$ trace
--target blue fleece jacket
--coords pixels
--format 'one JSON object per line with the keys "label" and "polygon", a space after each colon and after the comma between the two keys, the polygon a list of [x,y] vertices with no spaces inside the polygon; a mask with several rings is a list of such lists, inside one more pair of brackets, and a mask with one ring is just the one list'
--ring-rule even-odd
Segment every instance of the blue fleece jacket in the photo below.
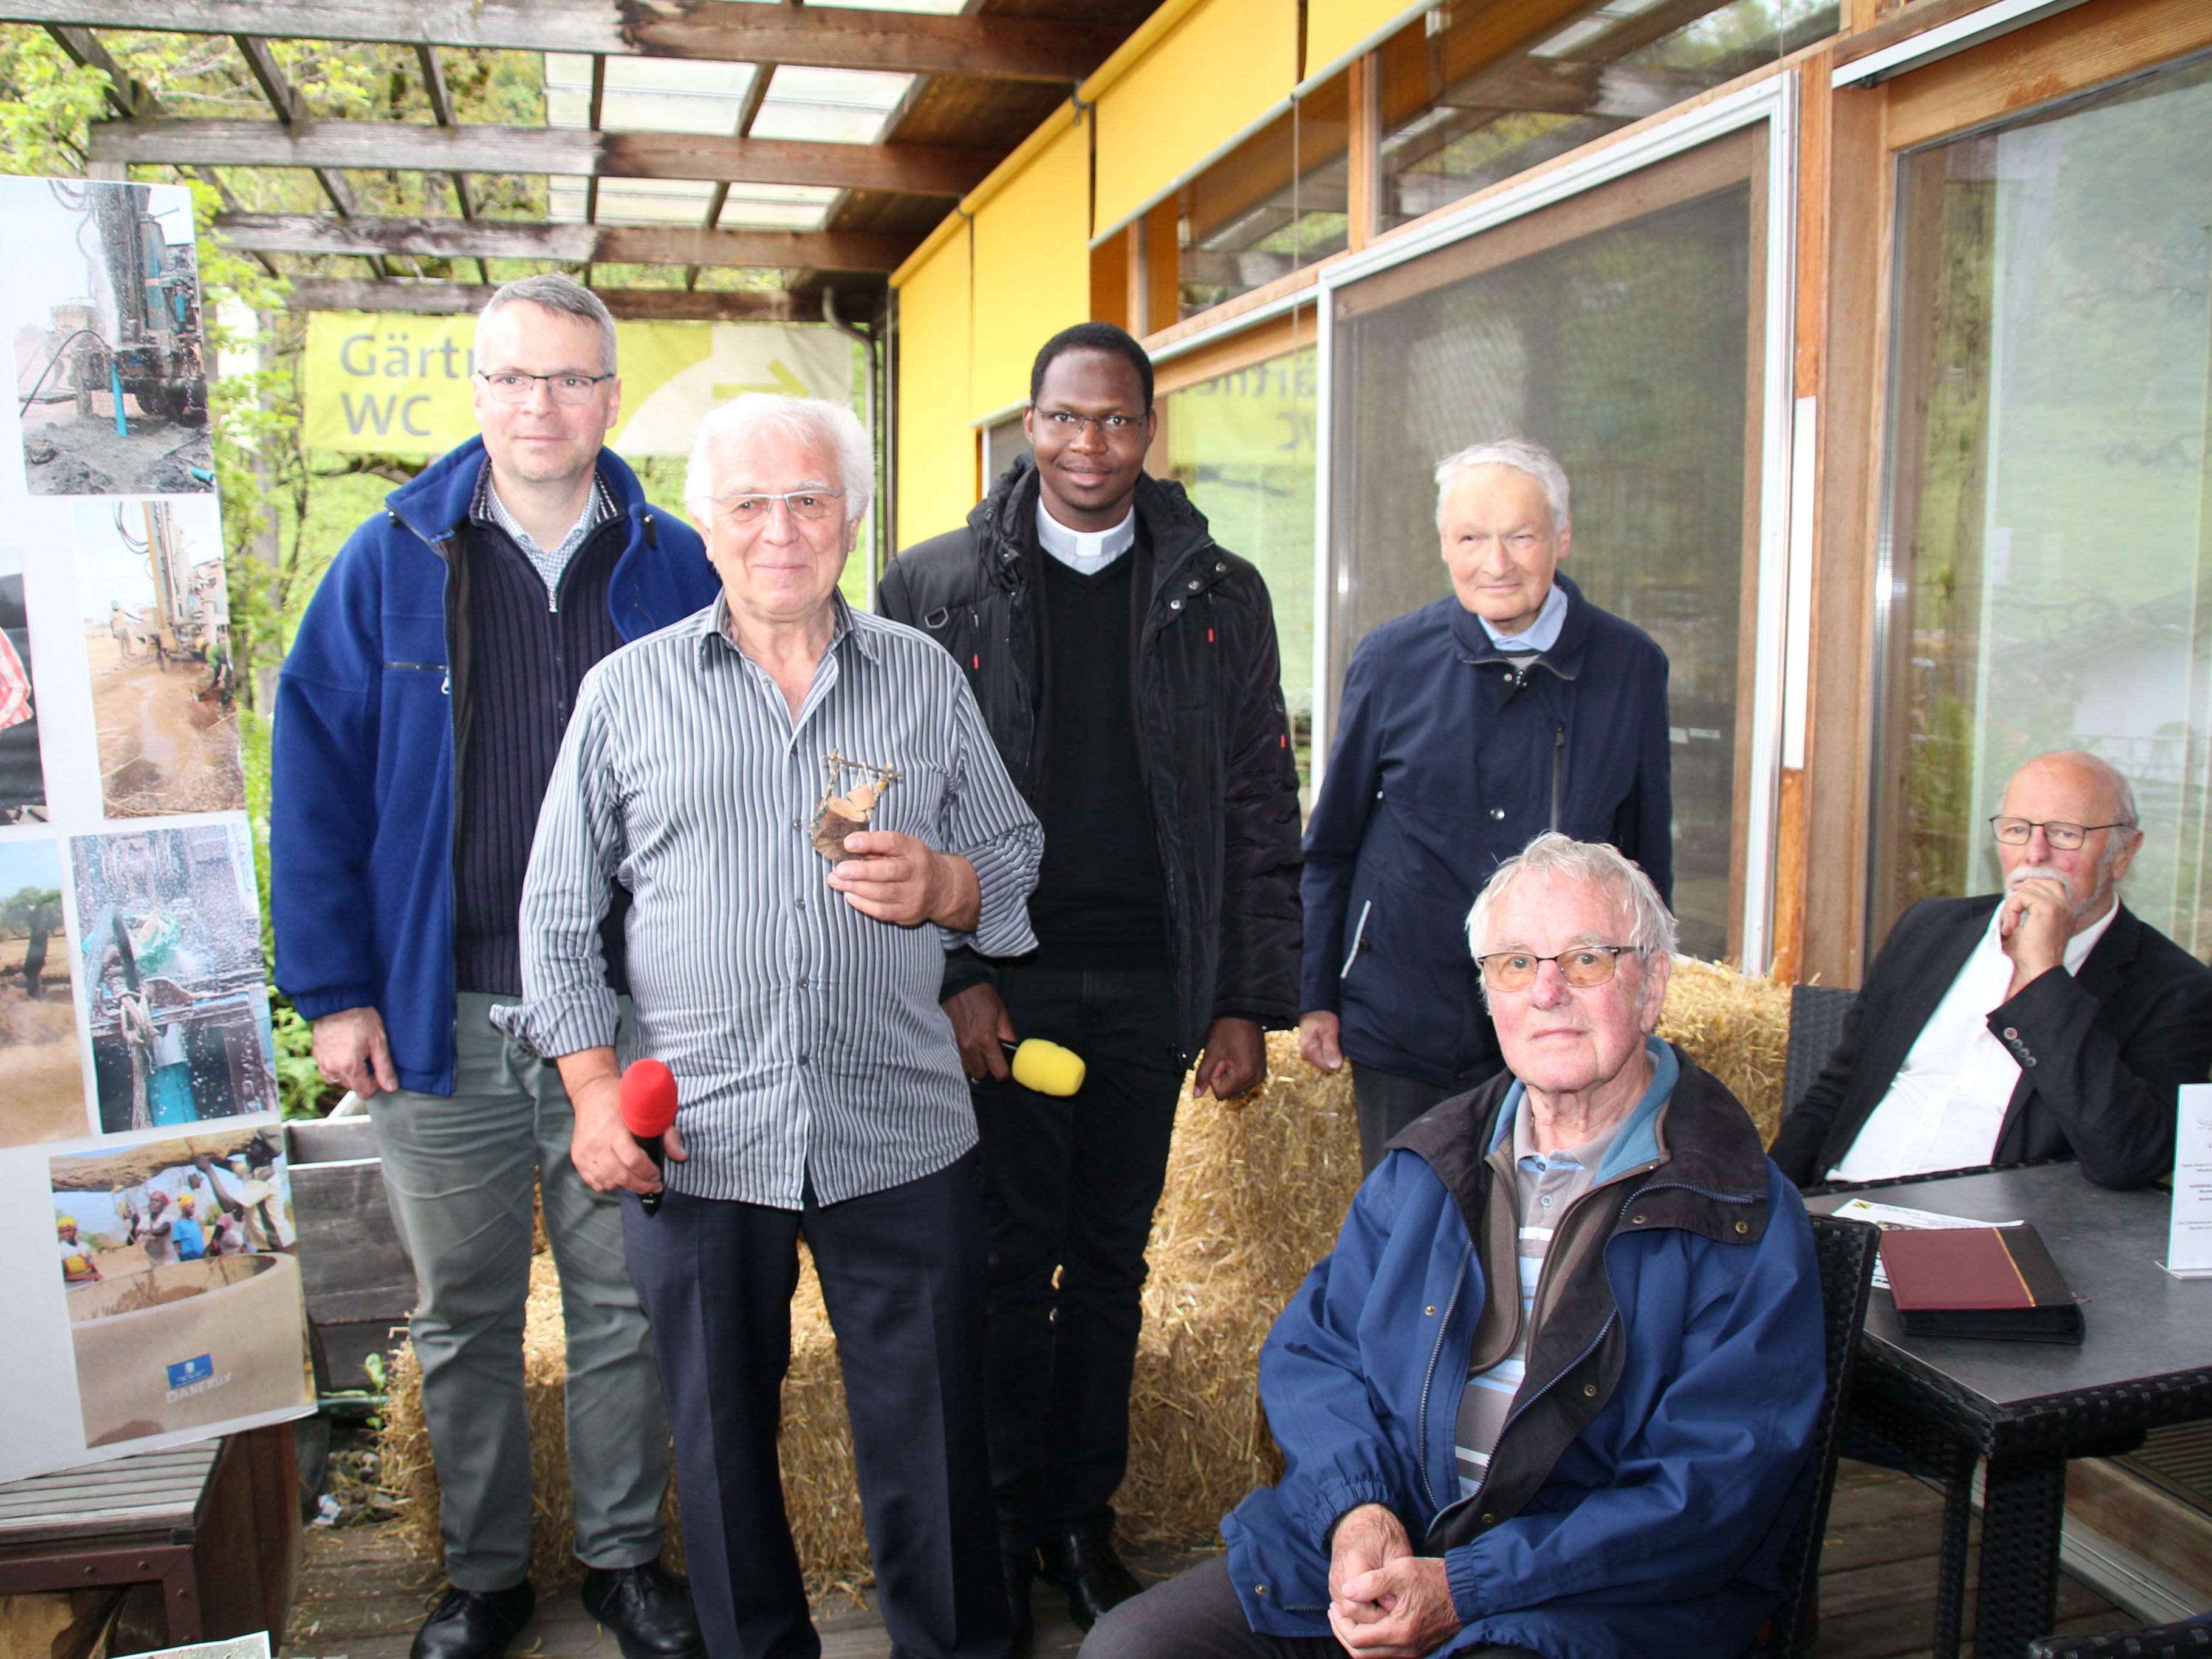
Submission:
{"label": "blue fleece jacket", "polygon": [[1590,604],[1563,573],[1553,578],[1570,602],[1559,640],[1522,672],[1492,643],[1480,620],[1449,596],[1374,629],[1358,646],[1346,674],[1329,762],[1307,830],[1301,890],[1304,919],[1300,1009],[1338,1012],[1344,1054],[1358,1062],[1449,1089],[1466,1089],[1492,1076],[1501,1065],[1490,1019],[1479,998],[1464,927],[1474,899],[1498,866],[1546,829],[1618,847],[1671,898],[1672,814],[1667,657],[1649,635]]}
{"label": "blue fleece jacket", "polygon": [[[402,1087],[441,1095],[453,1091],[453,882],[457,713],[465,714],[466,684],[455,696],[453,641],[468,641],[467,619],[449,603],[485,450],[475,437],[386,497],[387,513],[360,527],[335,558],[309,605],[280,678],[273,731],[270,868],[277,983],[307,1019],[364,1005],[380,1010]],[[598,471],[627,522],[628,541],[608,583],[609,614],[626,641],[640,638],[710,605],[720,587],[696,531],[648,505],[635,473],[612,452],[602,450]]]}
{"label": "blue fleece jacket", "polygon": [[[1636,1183],[1630,1222],[1603,1245],[1602,1266],[1625,1337],[1620,1370],[1591,1419],[1521,1509],[1443,1555],[1461,1631],[1440,1652],[1513,1644],[1558,1659],[1638,1659],[1644,1655],[1740,1653],[1781,1597],[1778,1559],[1802,1500],[1826,1376],[1821,1306],[1811,1233],[1797,1192],[1763,1157],[1764,1190],[1699,1192],[1699,1196],[1765,1216],[1743,1243],[1724,1242],[1664,1223],[1655,1199],[1682,1180],[1668,1140],[1664,1063],[1656,1084],[1617,1135],[1589,1200],[1618,1176]],[[1396,1142],[1355,1198],[1334,1252],[1312,1271],[1273,1328],[1260,1358],[1261,1399],[1288,1467],[1279,1485],[1254,1492],[1223,1523],[1232,1579],[1252,1629],[1279,1636],[1326,1636],[1330,1529],[1352,1508],[1375,1502],[1396,1513],[1418,1549],[1437,1516],[1460,1504],[1453,1432],[1486,1286],[1461,1204],[1425,1158]],[[1510,1134],[1519,1084],[1499,1106],[1491,1145]]]}

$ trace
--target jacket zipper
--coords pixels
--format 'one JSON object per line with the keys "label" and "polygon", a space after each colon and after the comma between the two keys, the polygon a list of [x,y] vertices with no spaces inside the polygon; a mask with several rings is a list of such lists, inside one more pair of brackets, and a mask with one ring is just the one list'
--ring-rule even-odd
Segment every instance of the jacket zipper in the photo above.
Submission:
{"label": "jacket zipper", "polygon": [[1566,738],[1564,724],[1555,724],[1553,762],[1551,792],[1550,830],[1555,833],[1560,830],[1563,787],[1563,777]]}
{"label": "jacket zipper", "polygon": [[[1588,1346],[1524,1402],[1517,1402],[1500,1428],[1499,1441],[1515,1420],[1588,1358],[1604,1336],[1619,1312],[1616,1307]],[[1753,1198],[1723,1194],[1683,1182],[1654,1183],[1638,1188],[1621,1206],[1624,1210],[1653,1193],[1666,1190],[1686,1190],[1717,1201],[1746,1204],[1757,1202]],[[1545,1288],[1548,1282],[1551,1259],[1548,1254],[1540,1275],[1534,1304],[1538,1310],[1543,1306]],[[1601,1262],[1604,1246],[1599,1247]]]}
{"label": "jacket zipper", "polygon": [[1463,1290],[1468,1262],[1472,1260],[1475,1248],[1472,1241],[1463,1255],[1451,1295],[1449,1298],[1424,1381],[1418,1414],[1417,1443],[1419,1448],[1419,1463],[1424,1492],[1433,1511],[1443,1507],[1436,1494],[1427,1462],[1429,1453],[1426,1426],[1432,1385],[1449,1322]]}

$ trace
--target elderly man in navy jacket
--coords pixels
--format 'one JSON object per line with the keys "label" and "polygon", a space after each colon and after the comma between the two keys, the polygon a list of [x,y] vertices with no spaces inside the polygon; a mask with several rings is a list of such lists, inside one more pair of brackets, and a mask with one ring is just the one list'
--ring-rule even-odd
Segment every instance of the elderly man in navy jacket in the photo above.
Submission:
{"label": "elderly man in navy jacket", "polygon": [[1610,847],[1545,834],[1498,869],[1467,927],[1510,1073],[1440,1106],[1399,1137],[1357,1195],[1334,1251],[1308,1277],[1273,1328],[1260,1358],[1260,1397],[1287,1467],[1279,1484],[1252,1492],[1222,1524],[1228,1553],[1122,1605],[1093,1628],[1084,1659],[1328,1659],[1335,1655],[1609,1658],[1741,1653],[1782,1598],[1778,1559],[1810,1487],[1812,1444],[1826,1387],[1822,1308],[1811,1231],[1797,1193],[1763,1153],[1756,1127],[1725,1086],[1654,1035],[1664,1003],[1675,927],[1651,882]]}
{"label": "elderly man in navy jacket", "polygon": [[[571,1142],[588,1140],[554,1069],[492,1027],[489,1007],[520,994],[520,895],[541,804],[584,672],[611,651],[711,604],[720,586],[694,530],[647,504],[635,474],[602,444],[620,409],[614,322],[596,295],[550,274],[502,286],[483,311],[474,348],[475,410],[483,434],[428,467],[346,543],[311,602],[280,680],[272,759],[271,874],[277,981],[313,1027],[319,1072],[370,1100],[392,1206],[413,1257],[420,1296],[411,1326],[437,1472],[449,1589],[416,1635],[411,1659],[494,1659],[528,1619],[532,1492],[521,1357],[536,1186],[561,1279],[567,1340],[568,1448],[586,1609],[617,1634],[626,1659],[679,1659],[703,1650],[684,1586],[658,1567],[669,1434],[646,1321],[628,1273],[618,1204],[586,1188],[571,1160]],[[612,988],[623,993],[620,908],[604,930]]]}
{"label": "elderly man in navy jacket", "polygon": [[1641,866],[1663,900],[1672,900],[1671,808],[1666,655],[1644,632],[1591,605],[1556,568],[1571,547],[1569,482],[1558,460],[1539,444],[1516,439],[1473,446],[1438,463],[1437,523],[1454,594],[1373,629],[1360,645],[1347,671],[1333,749],[1305,839],[1300,1052],[1326,1072],[1352,1061],[1364,1167],[1371,1171],[1391,1138],[1432,1105],[1497,1073],[1499,1053],[1458,934],[1458,920],[1495,869],[1542,830],[1612,844]]}

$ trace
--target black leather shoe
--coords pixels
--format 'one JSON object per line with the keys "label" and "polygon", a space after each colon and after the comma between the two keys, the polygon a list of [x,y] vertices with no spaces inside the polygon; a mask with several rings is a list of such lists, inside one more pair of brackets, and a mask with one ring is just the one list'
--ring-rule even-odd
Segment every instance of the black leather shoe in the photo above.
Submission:
{"label": "black leather shoe", "polygon": [[1045,1575],[1066,1591],[1071,1617],[1080,1629],[1087,1632],[1102,1614],[1139,1592],[1142,1587],[1116,1554],[1106,1530],[1084,1528],[1047,1540],[1041,1551]]}
{"label": "black leather shoe", "polygon": [[534,1608],[535,1595],[526,1579],[506,1589],[489,1592],[464,1590],[449,1587],[413,1640],[410,1659],[499,1659],[514,1637],[526,1625]]}
{"label": "black leather shoe", "polygon": [[1035,1643],[1035,1624],[1031,1601],[1031,1591],[1036,1574],[1035,1552],[1005,1550],[1002,1556],[1009,1611],[1012,1626],[1012,1643],[1008,1659],[1029,1659]]}
{"label": "black leather shoe", "polygon": [[615,1634],[625,1659],[702,1659],[706,1646],[694,1613],[687,1582],[664,1570],[658,1560],[621,1569],[587,1568],[580,1595],[585,1611]]}

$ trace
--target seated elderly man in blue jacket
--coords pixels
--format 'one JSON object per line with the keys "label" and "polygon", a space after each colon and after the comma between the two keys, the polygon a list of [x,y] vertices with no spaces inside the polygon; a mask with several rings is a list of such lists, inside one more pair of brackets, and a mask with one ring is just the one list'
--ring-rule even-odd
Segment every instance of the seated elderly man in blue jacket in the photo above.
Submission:
{"label": "seated elderly man in blue jacket", "polygon": [[1280,1483],[1253,1492],[1222,1524],[1228,1553],[1121,1606],[1093,1628],[1084,1659],[1299,1659],[1450,1654],[1577,1659],[1740,1652],[1782,1597],[1778,1559],[1811,1485],[1810,1452],[1825,1384],[1821,1304],[1811,1232],[1796,1192],[1765,1157],[1755,1127],[1726,1087],[1654,1036],[1668,985],[1674,926],[1651,882],[1614,848],[1547,833],[1500,867],[1476,901],[1468,927],[1508,1073],[1437,1107],[1399,1136],[1356,1198],[1333,1254],[1315,1268],[1276,1323],[1260,1357],[1261,1397],[1287,1465]]}

